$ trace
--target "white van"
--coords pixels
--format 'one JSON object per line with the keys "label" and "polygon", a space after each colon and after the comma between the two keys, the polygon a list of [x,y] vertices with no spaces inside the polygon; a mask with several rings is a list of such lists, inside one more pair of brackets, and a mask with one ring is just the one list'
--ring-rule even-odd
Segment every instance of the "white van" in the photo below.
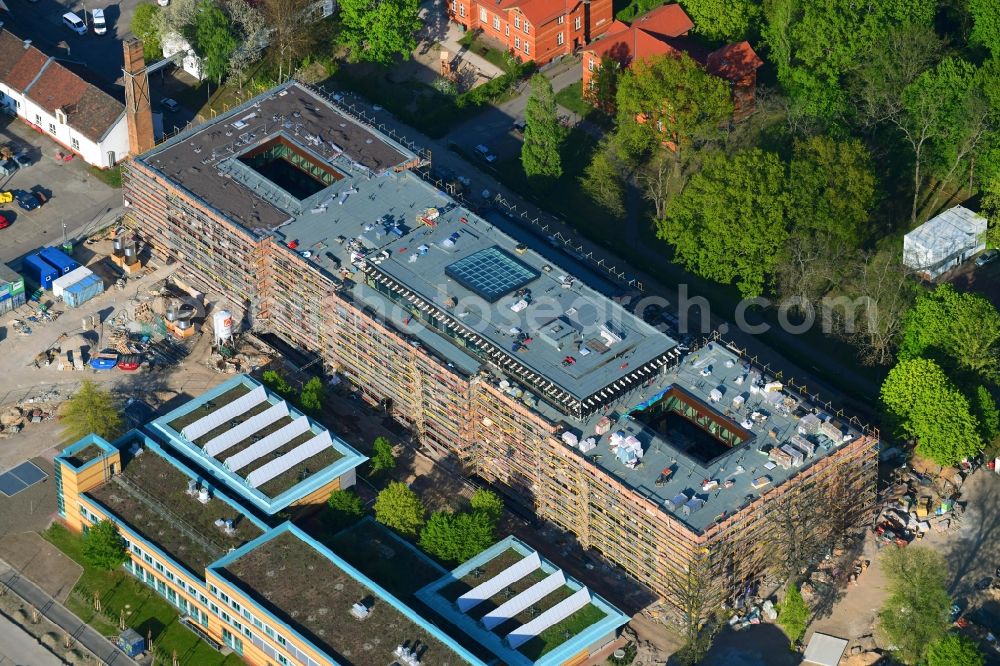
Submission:
{"label": "white van", "polygon": [[104,15],[104,10],[100,8],[92,10],[92,26],[95,34],[102,35],[107,32],[107,27]]}
{"label": "white van", "polygon": [[73,12],[66,12],[62,18],[64,24],[72,31],[79,35],[83,35],[87,33],[87,27],[83,20]]}

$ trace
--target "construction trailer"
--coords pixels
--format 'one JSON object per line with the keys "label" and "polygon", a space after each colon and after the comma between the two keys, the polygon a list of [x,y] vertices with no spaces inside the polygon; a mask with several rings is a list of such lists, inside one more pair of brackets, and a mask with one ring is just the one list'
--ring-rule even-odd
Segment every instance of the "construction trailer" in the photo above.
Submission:
{"label": "construction trailer", "polygon": [[985,248],[982,237],[988,227],[986,218],[962,206],[955,206],[924,223],[904,236],[903,263],[908,268],[930,280],[936,279],[948,271],[960,265]]}
{"label": "construction trailer", "polygon": [[4,264],[0,264],[0,314],[6,313],[23,305],[26,301],[24,282],[24,278]]}
{"label": "construction trailer", "polygon": [[[421,180],[410,169],[421,161],[414,153],[341,113],[320,94],[291,82],[164,143],[125,165],[122,190],[130,203],[126,225],[141,234],[157,260],[179,262],[178,276],[201,292],[224,294],[235,317],[324,359],[326,367],[351,383],[363,399],[407,428],[434,457],[451,459],[504,493],[511,504],[572,532],[583,547],[598,551],[656,593],[678,603],[668,583],[696,557],[710,557],[715,600],[735,604],[775,574],[773,508],[791,501],[821,502],[834,488],[847,486],[853,500],[839,521],[858,526],[870,521],[874,506],[878,434],[841,414],[824,413],[723,343],[715,342],[684,356],[671,340],[541,256]],[[576,307],[537,326],[472,327],[458,299],[501,290],[495,299],[479,296],[496,320],[526,317],[520,300],[572,297],[582,308],[609,312],[609,324],[584,333],[575,324]],[[710,440],[701,459],[657,423],[665,419]],[[624,465],[610,446],[611,434],[619,430],[639,441],[640,464]],[[808,439],[808,446],[792,447],[787,470],[768,461],[766,450],[790,442],[793,435]],[[711,391],[722,385],[730,407],[721,412]],[[294,137],[283,130],[285,120],[295,127]]]}
{"label": "construction trailer", "polygon": [[53,247],[44,247],[38,253],[41,258],[58,270],[60,275],[65,275],[80,267],[81,265],[60,249]]}
{"label": "construction trailer", "polygon": [[37,254],[32,254],[24,257],[22,261],[22,271],[32,282],[36,284],[42,289],[51,289],[52,282],[62,275],[59,269],[48,263]]}

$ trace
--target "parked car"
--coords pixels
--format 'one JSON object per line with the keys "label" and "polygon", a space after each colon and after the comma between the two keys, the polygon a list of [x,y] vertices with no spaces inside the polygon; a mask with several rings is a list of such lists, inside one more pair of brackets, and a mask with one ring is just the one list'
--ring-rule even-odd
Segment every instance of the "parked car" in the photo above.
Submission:
{"label": "parked car", "polygon": [[9,213],[3,212],[5,211],[0,211],[0,229],[3,229],[9,227],[13,221]]}
{"label": "parked car", "polygon": [[44,195],[40,193],[22,190],[17,190],[14,194],[15,199],[19,207],[24,211],[29,212],[38,208],[45,203],[46,199]]}
{"label": "parked car", "polygon": [[977,257],[974,264],[978,267],[985,266],[997,260],[1000,256],[1000,250],[992,249],[984,252]]}
{"label": "parked car", "polygon": [[522,119],[523,120],[518,120],[513,123],[512,130],[516,135],[523,135],[526,128],[526,121]]}
{"label": "parked car", "polygon": [[83,35],[87,33],[87,25],[78,15],[73,12],[67,12],[63,15],[62,20],[65,26],[78,35]]}
{"label": "parked car", "polygon": [[100,35],[106,34],[107,30],[107,26],[104,14],[104,9],[100,8],[97,8],[92,11],[92,25],[95,34]]}
{"label": "parked car", "polygon": [[160,103],[161,107],[164,110],[168,112],[173,113],[177,111],[180,105],[174,100],[170,98],[163,98]]}
{"label": "parked car", "polygon": [[491,164],[495,162],[497,159],[496,155],[492,154],[487,146],[480,144],[475,147],[474,151],[478,157]]}

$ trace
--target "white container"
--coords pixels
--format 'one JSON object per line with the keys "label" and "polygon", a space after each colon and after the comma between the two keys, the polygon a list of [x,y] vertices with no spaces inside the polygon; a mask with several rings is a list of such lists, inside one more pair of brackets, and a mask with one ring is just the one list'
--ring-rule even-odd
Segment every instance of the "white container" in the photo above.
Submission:
{"label": "white container", "polygon": [[61,298],[68,287],[93,274],[92,271],[85,267],[79,267],[64,275],[52,281],[51,285],[54,297]]}
{"label": "white container", "polygon": [[232,337],[233,322],[231,312],[227,310],[221,310],[213,313],[213,327],[216,344],[230,340]]}

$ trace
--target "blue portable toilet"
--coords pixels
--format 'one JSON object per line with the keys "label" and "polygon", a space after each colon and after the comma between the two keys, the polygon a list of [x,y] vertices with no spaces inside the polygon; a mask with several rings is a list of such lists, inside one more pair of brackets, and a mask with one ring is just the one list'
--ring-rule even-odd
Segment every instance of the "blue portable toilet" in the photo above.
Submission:
{"label": "blue portable toilet", "polygon": [[39,256],[58,270],[60,275],[64,275],[78,268],[80,264],[74,260],[61,250],[53,247],[45,247],[40,250]]}
{"label": "blue portable toilet", "polygon": [[22,265],[23,273],[29,278],[38,284],[40,288],[47,289],[51,289],[53,280],[61,276],[60,271],[47,262],[42,259],[38,254],[26,256],[23,260]]}

